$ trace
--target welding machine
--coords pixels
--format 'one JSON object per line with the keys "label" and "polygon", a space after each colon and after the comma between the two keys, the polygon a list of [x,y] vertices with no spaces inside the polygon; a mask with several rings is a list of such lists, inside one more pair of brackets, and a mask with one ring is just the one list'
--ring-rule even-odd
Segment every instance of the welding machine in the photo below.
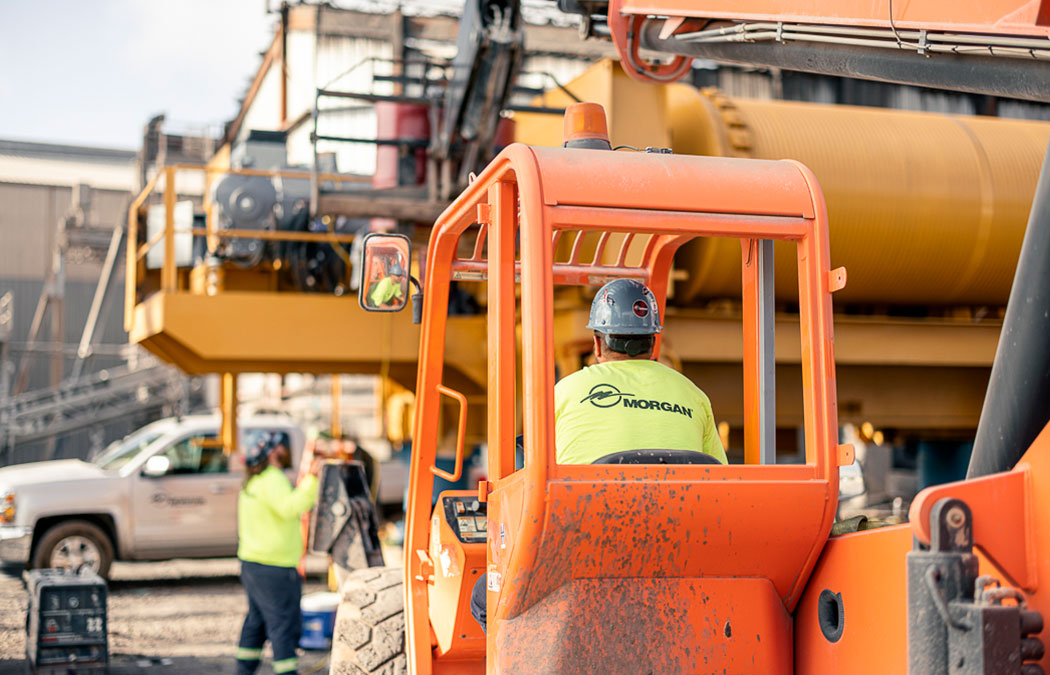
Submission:
{"label": "welding machine", "polygon": [[81,574],[59,569],[38,569],[29,571],[27,586],[29,597],[26,646],[28,663],[33,673],[103,672],[108,664],[107,610],[107,586],[97,574],[85,572]]}

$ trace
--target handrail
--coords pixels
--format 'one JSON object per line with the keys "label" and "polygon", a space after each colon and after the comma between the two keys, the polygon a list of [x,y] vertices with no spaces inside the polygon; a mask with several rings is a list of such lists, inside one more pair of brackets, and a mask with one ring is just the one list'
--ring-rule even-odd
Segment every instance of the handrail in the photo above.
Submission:
{"label": "handrail", "polygon": [[136,261],[141,260],[146,256],[147,252],[155,246],[164,237],[166,228],[159,232],[146,242],[137,248],[136,257]]}
{"label": "handrail", "polygon": [[[156,189],[156,185],[161,176],[171,170],[175,172],[182,171],[193,171],[207,175],[221,174],[263,177],[273,177],[311,179],[312,175],[310,171],[289,169],[275,170],[268,170],[244,168],[234,168],[212,167],[189,164],[174,164],[166,166],[155,174],[131,204],[130,210],[140,212],[146,206],[145,202]],[[317,176],[323,181],[336,183],[340,182],[351,183],[370,183],[371,178],[352,174],[322,173]]]}
{"label": "handrail", "polygon": [[456,447],[455,467],[453,473],[448,473],[434,465],[429,468],[433,474],[450,482],[456,482],[460,480],[462,473],[463,453],[466,431],[466,417],[467,401],[464,394],[443,385],[438,385],[437,389],[439,393],[455,399],[459,402],[460,411]]}
{"label": "handrail", "polygon": [[217,238],[250,239],[257,239],[275,241],[290,241],[324,243],[330,242],[335,243],[352,243],[358,235],[354,234],[339,234],[332,232],[311,232],[276,230],[257,230],[227,229],[215,231],[210,231],[206,228],[192,228],[184,231],[197,236],[209,236]]}
{"label": "handrail", "polygon": [[[137,304],[136,290],[139,285],[138,265],[150,251],[161,242],[166,243],[160,272],[162,289],[169,292],[177,290],[178,279],[174,254],[174,207],[178,196],[174,186],[176,173],[185,171],[203,174],[209,183],[214,175],[231,175],[311,179],[313,172],[300,170],[272,170],[214,167],[189,164],[170,164],[159,169],[128,206],[128,242],[126,263],[125,328],[130,330],[134,309]],[[212,226],[206,195],[205,205],[209,215],[206,228],[189,228],[178,232],[215,239],[256,239],[268,241],[287,241],[311,243],[347,244],[353,241],[357,235],[329,232],[305,232],[233,229],[216,230]],[[159,192],[162,197],[162,203],[165,208],[165,220],[163,228],[142,245],[138,245],[139,219],[149,204],[150,197]],[[320,180],[333,183],[351,183],[368,182],[368,178],[346,174],[324,173],[317,176]],[[164,188],[158,192],[157,187],[163,177]]]}

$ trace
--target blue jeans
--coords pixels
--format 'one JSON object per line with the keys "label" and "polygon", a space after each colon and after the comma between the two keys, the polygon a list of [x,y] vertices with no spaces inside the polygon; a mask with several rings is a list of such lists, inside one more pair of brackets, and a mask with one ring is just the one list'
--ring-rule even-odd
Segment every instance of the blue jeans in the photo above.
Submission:
{"label": "blue jeans", "polygon": [[273,652],[273,668],[275,673],[295,673],[298,666],[296,651],[302,626],[300,606],[302,579],[295,568],[287,568],[242,561],[241,580],[248,597],[249,609],[243,625],[237,651],[237,675],[252,675],[259,667],[264,642],[269,639]]}
{"label": "blue jeans", "polygon": [[486,585],[487,574],[483,572],[472,589],[470,604],[470,609],[473,617],[480,625],[487,635],[487,583]]}

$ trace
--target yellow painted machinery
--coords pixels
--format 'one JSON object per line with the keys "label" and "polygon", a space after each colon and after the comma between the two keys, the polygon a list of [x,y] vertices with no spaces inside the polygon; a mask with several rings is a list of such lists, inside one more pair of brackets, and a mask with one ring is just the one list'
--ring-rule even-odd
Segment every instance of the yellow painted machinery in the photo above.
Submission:
{"label": "yellow painted machinery", "polygon": [[[579,97],[603,104],[609,112],[610,134],[619,145],[666,147],[677,153],[762,158],[795,158],[810,166],[826,191],[835,264],[849,268],[850,280],[837,306],[848,311],[836,317],[841,420],[907,429],[974,429],[1042,153],[1050,134],[1047,123],[735,98],[678,84],[660,87],[633,82],[609,61],[600,63],[566,87]],[[229,152],[219,154],[208,169],[166,167],[135,202],[130,212],[132,251],[128,259],[127,327],[133,341],[188,372],[232,374],[241,372],[382,373],[412,388],[419,333],[406,314],[378,315],[361,312],[350,289],[352,232],[344,223],[368,210],[370,202],[350,191],[320,199],[308,225],[290,225],[296,182],[306,177],[276,163],[273,169],[233,169]],[[677,254],[664,353],[705,386],[721,419],[738,428],[743,419],[740,365],[744,350],[738,333],[739,249],[735,242],[706,238]],[[463,314],[450,319],[447,364],[458,388],[475,398],[485,389],[485,325],[479,315]],[[798,379],[798,323],[793,314],[795,261],[778,247],[775,257],[777,378],[787,388]],[[590,339],[585,330],[587,298],[571,294],[558,301],[556,360],[564,373],[576,369]],[[251,192],[249,179],[279,185],[273,201],[292,205],[281,211],[286,222],[250,228],[230,214]],[[561,145],[561,117],[516,112],[516,139],[535,145]],[[331,268],[312,285],[302,275],[303,256],[292,255],[292,243],[328,253]],[[802,415],[788,398],[777,402],[778,424],[797,427]],[[379,215],[404,218],[410,207],[372,198]],[[263,248],[238,247],[239,256],[209,256],[223,242],[253,242]],[[464,279],[458,290],[484,306],[484,290]],[[553,89],[540,103],[552,109],[570,102],[563,92]],[[178,185],[203,185],[204,199],[179,197]],[[346,186],[353,178],[321,175],[328,185]],[[216,185],[232,176],[240,180],[220,195]],[[928,396],[930,387],[953,395]],[[417,228],[417,240],[427,237],[426,226]]]}
{"label": "yellow painted machinery", "polygon": [[[232,176],[268,183],[304,179],[303,173],[289,170],[254,170],[223,167],[166,166],[129,207],[129,241],[137,243],[127,252],[125,324],[131,340],[190,374],[223,373],[223,383],[224,441],[232,448],[237,373],[248,372],[299,373],[379,373],[409,386],[413,383],[419,333],[408,314],[374,314],[361,311],[351,290],[348,247],[356,235],[303,229],[247,227],[249,221],[224,223],[214,198],[216,182]],[[485,374],[484,354],[472,346],[484,340],[484,322],[482,317],[459,316],[450,323],[458,338],[450,366],[464,391],[478,393]],[[329,288],[314,293],[288,269],[296,257],[288,252],[291,246],[325,246],[346,260],[329,261]],[[243,243],[239,251],[258,252],[254,260],[212,254],[225,242]],[[206,184],[203,201],[178,194],[178,184]],[[242,190],[241,201],[257,199],[266,189]]]}

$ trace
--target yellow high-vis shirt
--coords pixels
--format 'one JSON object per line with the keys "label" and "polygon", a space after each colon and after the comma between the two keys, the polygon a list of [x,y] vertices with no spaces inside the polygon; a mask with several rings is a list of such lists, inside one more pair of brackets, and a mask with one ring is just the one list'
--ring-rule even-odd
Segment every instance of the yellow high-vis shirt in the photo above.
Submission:
{"label": "yellow high-vis shirt", "polygon": [[403,297],[401,287],[392,277],[388,276],[375,283],[370,292],[370,299],[373,306],[381,307],[394,298],[400,299]]}
{"label": "yellow high-vis shirt", "polygon": [[238,558],[245,561],[280,567],[296,567],[303,552],[300,516],[311,508],[316,501],[318,489],[318,478],[310,474],[306,475],[294,489],[285,474],[274,466],[269,466],[259,474],[251,478],[240,492],[238,500]]}
{"label": "yellow high-vis shirt", "polygon": [[689,450],[705,452],[725,464],[727,459],[719,438],[708,397],[685,376],[659,362],[648,360],[622,360],[592,365],[565,377],[555,385],[555,421],[556,456],[559,464],[588,464],[601,457],[621,451],[648,449]]}

